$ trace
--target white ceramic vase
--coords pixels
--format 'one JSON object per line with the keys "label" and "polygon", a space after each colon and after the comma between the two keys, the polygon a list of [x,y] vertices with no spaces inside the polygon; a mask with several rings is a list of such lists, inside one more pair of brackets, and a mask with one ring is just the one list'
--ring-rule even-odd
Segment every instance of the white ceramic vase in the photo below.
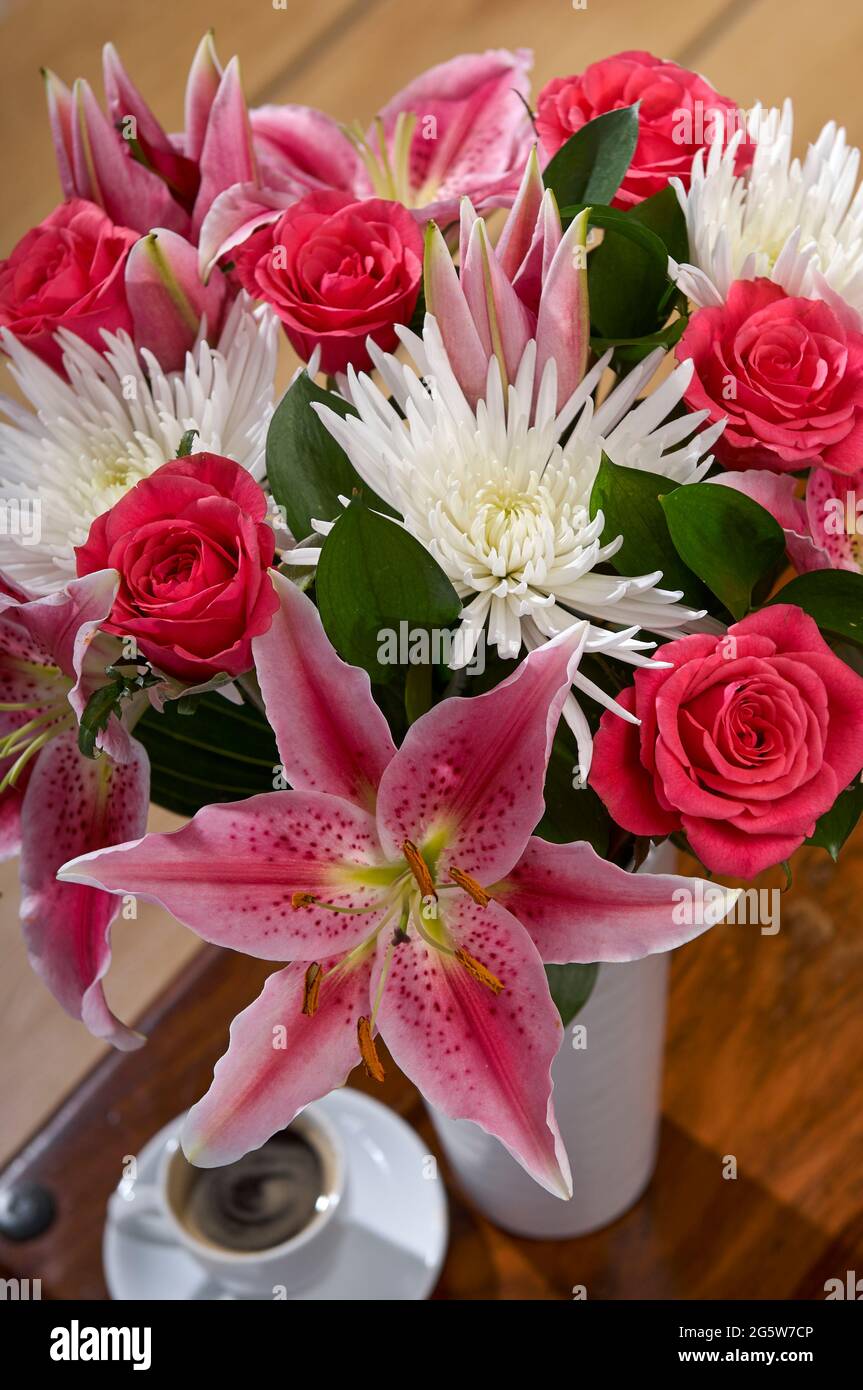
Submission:
{"label": "white ceramic vase", "polygon": [[[571,1238],[609,1225],[637,1201],[653,1175],[658,1145],[668,970],[668,955],[656,955],[630,963],[602,964],[590,999],[567,1029],[563,1045],[553,1067],[555,1112],[572,1167],[574,1196],[566,1203],[548,1194],[530,1178],[498,1141],[470,1121],[449,1119],[430,1108],[432,1122],[462,1190],[491,1221],[514,1234],[538,1238]],[[665,845],[651,852],[641,871],[674,872],[674,850]],[[578,1028],[577,1041],[586,1046],[573,1046],[573,1034]]]}

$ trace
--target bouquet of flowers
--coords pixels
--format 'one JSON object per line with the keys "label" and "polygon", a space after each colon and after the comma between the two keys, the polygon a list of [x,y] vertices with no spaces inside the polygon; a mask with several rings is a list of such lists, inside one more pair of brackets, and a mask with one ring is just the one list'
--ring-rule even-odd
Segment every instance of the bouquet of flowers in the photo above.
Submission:
{"label": "bouquet of flowers", "polygon": [[[383,1076],[379,1041],[440,1111],[477,1120],[553,1193],[572,1191],[552,1105],[550,1065],[597,965],[671,949],[725,918],[740,891],[696,878],[635,872],[652,843],[669,838],[713,873],[747,879],[814,843],[837,855],[863,809],[863,238],[863,192],[854,192],[859,155],[830,124],[802,159],[792,157],[792,109],[742,111],[699,76],[644,52],[625,52],[543,86],[532,110],[527,51],[464,55],[424,73],[383,107],[366,130],[299,105],[246,109],[236,59],[223,69],[207,36],[189,70],[183,133],[167,134],[108,45],[103,110],[87,83],[45,79],[63,201],[0,262],[1,341],[22,400],[4,399],[0,452],[0,644],[3,844],[21,855],[22,923],[34,967],[66,1009],[120,1049],[144,1041],[113,1015],[103,993],[113,918],[138,896],[158,901],[204,940],[284,964],[236,1021],[209,1091],[188,1116],[183,1145],[194,1162],[217,1166],[259,1145],[358,1066]],[[172,834],[144,834],[150,799],[189,818]],[[278,399],[275,384],[280,327],[302,364]]]}

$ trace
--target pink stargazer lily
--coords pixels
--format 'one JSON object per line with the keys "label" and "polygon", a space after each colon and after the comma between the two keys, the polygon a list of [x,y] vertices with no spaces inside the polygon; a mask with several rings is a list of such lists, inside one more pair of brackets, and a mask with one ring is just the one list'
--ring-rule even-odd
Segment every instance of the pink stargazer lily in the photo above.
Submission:
{"label": "pink stargazer lily", "polygon": [[270,631],[253,643],[258,678],[291,789],[202,809],[185,828],[80,857],[61,869],[60,879],[158,900],[206,940],[290,965],[270,977],[260,997],[233,1021],[229,1050],[217,1065],[211,1089],[189,1114],[182,1139],[188,1156],[201,1167],[221,1165],[260,1145],[314,1099],[341,1085],[360,1058],[372,1076],[383,1074],[374,1039],[378,1027],[396,1062],[442,1112],[475,1120],[503,1142],[538,1182],[561,1197],[571,1194],[569,1167],[553,1113],[550,1068],[563,1036],[542,963],[629,959],[680,944],[704,928],[673,923],[672,892],[696,883],[671,876],[637,877],[606,863],[586,843],[549,844],[531,834],[543,811],[543,783],[551,745],[585,635],[573,628],[531,654],[505,683],[478,697],[446,699],[414,723],[397,751],[365,673],[342,662],[329,643],[314,604],[288,580],[274,573],[280,604]]}
{"label": "pink stargazer lily", "polygon": [[336,189],[358,197],[375,197],[402,202],[422,223],[432,217],[444,224],[456,219],[460,197],[468,194],[480,211],[510,205],[534,134],[526,110],[532,54],[527,50],[490,50],[484,53],[463,55],[425,71],[387,103],[367,131],[345,129],[321,111],[297,105],[265,106],[249,113],[257,170],[216,196],[201,228],[200,247],[203,274],[260,226],[274,220],[296,198],[315,189]]}
{"label": "pink stargazer lily", "polygon": [[118,640],[103,638],[97,630],[112,608],[118,580],[115,570],[104,570],[68,584],[64,590],[38,599],[0,594],[0,851],[4,858],[21,852],[21,921],[31,963],[62,1006],[96,1035],[125,1050],[139,1046],[144,1040],[114,1017],[108,1007],[101,982],[110,965],[109,931],[120,905],[114,897],[91,887],[57,882],[56,871],[69,856],[129,838],[145,829],[149,796],[149,765],[145,750],[113,716],[98,741],[103,754],[95,760],[79,754],[76,722],[94,689],[105,682],[104,667]]}
{"label": "pink stargazer lily", "polygon": [[544,190],[535,148],[528,158],[518,193],[495,248],[491,245],[487,228],[468,198],[461,202],[459,276],[444,237],[434,222],[427,229],[424,267],[426,307],[436,318],[452,369],[472,407],[485,395],[489,360],[497,358],[504,388],[515,381],[526,345],[535,338],[537,346],[536,374],[537,390],[547,361],[554,359],[557,365],[557,407],[560,411],[583,379],[588,359],[589,333],[586,244],[588,210],[581,211],[564,234],[560,214],[552,191]]}

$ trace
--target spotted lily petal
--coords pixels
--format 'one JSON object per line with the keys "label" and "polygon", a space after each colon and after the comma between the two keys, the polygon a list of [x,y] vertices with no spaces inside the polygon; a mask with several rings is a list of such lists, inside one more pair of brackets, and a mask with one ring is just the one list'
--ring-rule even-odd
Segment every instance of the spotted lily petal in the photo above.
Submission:
{"label": "spotted lily petal", "polygon": [[[161,905],[204,939],[265,959],[315,960],[353,947],[372,931],[381,914],[377,907],[383,862],[372,816],[338,797],[315,792],[272,792],[238,802],[211,805],[201,809],[188,824],[173,832],[150,834],[117,848],[83,854],[62,866],[60,880],[102,888],[111,893],[132,893]],[[343,909],[362,910],[361,915],[295,904],[297,894],[307,894]]]}
{"label": "spotted lily petal", "polygon": [[144,1039],[117,1020],[108,1007],[101,982],[110,965],[109,931],[121,905],[119,901],[93,887],[56,881],[57,870],[70,857],[141,834],[145,826],[149,797],[149,765],[145,749],[135,742],[133,755],[121,766],[104,757],[94,760],[79,755],[75,731],[56,736],[40,753],[25,794],[22,809],[21,887],[21,918],[31,964],[64,1008],[83,1022],[90,1032],[124,1051],[139,1046]]}
{"label": "spotted lily petal", "polygon": [[479,209],[510,201],[516,192],[533,133],[523,101],[528,95],[532,54],[527,50],[510,51],[502,49],[464,55],[430,68],[397,94],[379,113],[387,137],[394,133],[399,115],[412,114],[418,117],[411,141],[408,166],[409,202],[444,224],[456,214],[458,198],[466,193]]}
{"label": "spotted lily petal", "polygon": [[[697,936],[725,917],[742,891],[684,876],[628,872],[600,857],[588,843],[553,844],[532,836],[523,856],[503,881],[490,888],[495,901],[502,904],[525,926],[545,963],[625,961],[672,949]],[[704,913],[687,913],[683,908],[704,902]]]}
{"label": "spotted lily petal", "polygon": [[408,734],[384,773],[378,795],[378,827],[386,856],[395,858],[407,838],[421,845],[428,854],[455,866],[482,882],[494,881],[506,874],[519,858],[544,809],[543,788],[549,753],[563,705],[579,662],[588,625],[578,623],[530,654],[509,678],[490,691],[472,698],[453,697],[435,706],[409,729]]}
{"label": "spotted lily petal", "polygon": [[230,1163],[264,1143],[272,1134],[288,1125],[304,1106],[342,1085],[358,1061],[357,1018],[369,1012],[370,953],[366,952],[344,963],[338,957],[321,962],[323,977],[314,1014],[303,1013],[307,966],[295,963],[269,977],[260,996],[233,1020],[228,1050],[216,1065],[210,1090],[189,1112],[182,1133],[182,1145],[189,1160],[201,1168]]}
{"label": "spotted lily petal", "polygon": [[[550,1068],[564,1035],[559,1015],[552,1002],[540,957],[526,932],[506,910],[493,902],[484,909],[462,898],[442,905],[439,927],[455,951],[466,952],[475,969],[468,968],[455,954],[438,951],[419,939],[392,948],[381,938],[372,992],[376,993],[385,965],[389,968],[378,1015],[380,1031],[395,1062],[418,1085],[428,1100],[449,1117],[470,1119],[497,1137],[544,1188],[566,1199],[572,1192],[568,1160],[554,1117]],[[498,993],[478,977],[485,968],[503,988]]]}
{"label": "spotted lily petal", "polygon": [[317,608],[301,590],[284,576],[272,570],[271,577],[280,602],[269,631],[252,641],[256,668],[269,720],[274,729],[287,780],[295,789],[326,791],[373,810],[380,778],[396,751],[385,717],[372,698],[368,674],[343,662],[326,636]]}

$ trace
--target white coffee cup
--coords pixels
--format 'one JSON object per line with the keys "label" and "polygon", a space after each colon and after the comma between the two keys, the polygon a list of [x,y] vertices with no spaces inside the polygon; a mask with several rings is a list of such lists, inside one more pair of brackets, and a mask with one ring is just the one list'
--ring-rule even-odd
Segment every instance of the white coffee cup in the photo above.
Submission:
{"label": "white coffee cup", "polygon": [[293,1121],[289,1129],[313,1147],[321,1160],[324,1180],[313,1217],[301,1231],[283,1243],[253,1251],[238,1251],[210,1241],[190,1229],[183,1217],[186,1196],[199,1171],[187,1162],[176,1136],[165,1143],[154,1181],[124,1179],[109,1200],[109,1215],[115,1225],[142,1239],[180,1245],[216,1285],[240,1295],[277,1298],[296,1293],[320,1279],[336,1257],[343,1230],[343,1202],[346,1186],[346,1168],[343,1142],[332,1123],[312,1104]]}

